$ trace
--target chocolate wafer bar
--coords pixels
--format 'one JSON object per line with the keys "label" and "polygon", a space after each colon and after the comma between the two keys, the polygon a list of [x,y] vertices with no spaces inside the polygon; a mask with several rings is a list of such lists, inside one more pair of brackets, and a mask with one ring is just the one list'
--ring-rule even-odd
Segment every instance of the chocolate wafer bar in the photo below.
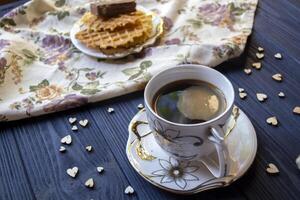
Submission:
{"label": "chocolate wafer bar", "polygon": [[92,3],[91,4],[91,13],[97,16],[99,16],[107,18],[118,16],[118,15],[123,14],[130,13],[136,11],[136,4],[135,0],[102,0]]}

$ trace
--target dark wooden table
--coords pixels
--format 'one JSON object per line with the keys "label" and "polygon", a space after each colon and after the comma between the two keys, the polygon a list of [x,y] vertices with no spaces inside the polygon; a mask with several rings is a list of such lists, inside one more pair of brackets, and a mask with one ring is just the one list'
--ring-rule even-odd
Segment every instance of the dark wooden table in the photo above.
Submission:
{"label": "dark wooden table", "polygon": [[[248,93],[247,99],[242,100],[236,95],[236,104],[245,111],[252,121],[257,132],[258,142],[258,151],[254,163],[245,176],[228,187],[205,192],[191,196],[183,196],[175,195],[159,189],[147,182],[134,171],[127,159],[125,153],[128,123],[137,111],[137,105],[143,101],[143,93],[139,92],[106,101],[67,111],[31,119],[0,124],[0,200],[51,199],[101,199],[105,200],[136,199],[144,200],[149,199],[157,200],[168,199],[281,199],[287,200],[294,199],[300,199],[300,170],[296,168],[295,160],[300,152],[300,116],[292,113],[293,108],[300,105],[300,0],[260,0],[256,16],[254,30],[244,54],[239,58],[223,64],[217,68],[231,80],[235,88],[244,87]],[[89,126],[78,133],[73,134],[74,143],[65,154],[58,153],[60,138],[66,134],[71,132],[68,121],[69,116],[75,116],[79,119],[86,118],[90,120]],[[243,68],[250,65],[256,60],[255,54],[259,45],[265,48],[265,58],[263,62],[263,68],[259,71],[255,69],[250,77],[243,72]],[[65,170],[72,165],[80,167],[80,175],[76,181],[67,176]],[[275,163],[280,170],[280,174],[272,177],[264,171],[269,162]],[[89,190],[83,186],[84,179],[93,176],[96,182],[95,190]],[[276,115],[280,122],[278,127],[272,127],[266,123],[266,117]],[[258,92],[265,92],[269,97],[266,102],[260,103],[254,95]],[[18,2],[0,7],[0,15],[25,1]],[[105,173],[101,176],[95,176],[94,168],[99,165],[105,166]],[[124,189],[128,185],[132,185],[136,191],[134,195],[128,196],[123,193]],[[281,73],[284,79],[282,83],[275,82],[271,77],[274,73]],[[83,147],[88,144],[93,145],[95,151],[88,156]],[[282,53],[283,60],[277,60],[272,56],[278,52]],[[286,98],[281,99],[277,95],[280,90],[286,94]],[[114,114],[110,114],[106,111],[108,107],[112,107],[116,110]]]}

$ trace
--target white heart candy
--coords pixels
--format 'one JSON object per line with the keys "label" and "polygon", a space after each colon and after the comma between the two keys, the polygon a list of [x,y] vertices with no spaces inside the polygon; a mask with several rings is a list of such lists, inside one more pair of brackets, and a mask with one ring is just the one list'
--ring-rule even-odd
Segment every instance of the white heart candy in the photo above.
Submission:
{"label": "white heart candy", "polygon": [[279,82],[281,82],[283,78],[281,74],[277,73],[279,74],[274,74],[272,77],[273,79]]}
{"label": "white heart candy", "polygon": [[239,95],[241,99],[245,99],[247,97],[247,93],[243,92],[239,93]]}
{"label": "white heart candy", "polygon": [[271,163],[269,164],[268,165],[266,169],[266,171],[270,174],[278,174],[279,172],[279,170],[275,164]]}
{"label": "white heart candy", "polygon": [[262,93],[257,93],[256,95],[258,100],[261,102],[265,101],[268,97],[267,96],[266,94]]}
{"label": "white heart candy", "polygon": [[277,59],[282,59],[282,55],[279,53],[277,53],[273,56]]}
{"label": "white heart candy", "polygon": [[78,120],[74,117],[75,118],[70,117],[69,119],[69,123],[72,124],[76,122]]}
{"label": "white heart candy", "polygon": [[274,116],[275,117],[271,117],[267,118],[266,122],[271,125],[276,126],[278,125],[278,121],[276,117]]}
{"label": "white heart candy", "polygon": [[80,120],[79,123],[82,127],[86,127],[89,121],[86,119],[82,120]]}
{"label": "white heart candy", "polygon": [[265,51],[264,50],[264,48],[260,47],[258,47],[258,51],[261,52]]}
{"label": "white heart candy", "polygon": [[73,178],[75,178],[79,170],[78,167],[75,167],[67,169],[67,174]]}
{"label": "white heart candy", "polygon": [[241,93],[245,91],[244,88],[238,88],[239,92]]}
{"label": "white heart candy", "polygon": [[106,110],[110,113],[113,113],[114,112],[114,108],[108,108],[108,110]]}
{"label": "white heart candy", "polygon": [[94,186],[94,182],[93,178],[89,178],[85,183],[85,186],[91,188],[95,187]]}
{"label": "white heart candy", "polygon": [[279,95],[278,96],[282,98],[286,96],[285,95],[283,92],[281,92],[277,94]]}
{"label": "white heart candy", "polygon": [[97,170],[100,174],[101,173],[104,171],[104,168],[100,166],[98,168],[97,166]]}
{"label": "white heart candy", "polygon": [[65,152],[66,150],[67,149],[63,146],[60,146],[59,152],[60,151],[61,152]]}
{"label": "white heart candy", "polygon": [[78,129],[79,128],[75,125],[73,126],[72,126],[71,130],[73,131],[77,131]]}
{"label": "white heart candy", "polygon": [[143,109],[144,107],[144,105],[143,104],[139,104],[137,107],[139,108],[137,109]]}
{"label": "white heart candy", "polygon": [[253,72],[252,71],[251,69],[245,68],[244,71],[247,75],[249,75]]}
{"label": "white heart candy", "polygon": [[124,192],[126,194],[133,194],[134,193],[134,189],[130,186],[126,187],[126,188]]}
{"label": "white heart candy", "polygon": [[300,114],[300,107],[298,106],[297,106],[293,109],[293,113],[296,114]]}
{"label": "white heart candy", "polygon": [[86,148],[85,149],[89,152],[93,151],[92,150],[92,146],[86,146]]}
{"label": "white heart candy", "polygon": [[61,143],[66,144],[71,144],[72,142],[72,137],[69,135],[66,136],[61,139]]}
{"label": "white heart candy", "polygon": [[262,53],[256,53],[256,57],[259,59],[260,59],[264,58],[264,54]]}
{"label": "white heart candy", "polygon": [[299,170],[300,170],[300,155],[298,155],[298,157],[296,159],[296,163]]}
{"label": "white heart candy", "polygon": [[252,66],[253,67],[257,69],[261,69],[262,65],[260,62],[256,62],[258,63],[253,63]]}

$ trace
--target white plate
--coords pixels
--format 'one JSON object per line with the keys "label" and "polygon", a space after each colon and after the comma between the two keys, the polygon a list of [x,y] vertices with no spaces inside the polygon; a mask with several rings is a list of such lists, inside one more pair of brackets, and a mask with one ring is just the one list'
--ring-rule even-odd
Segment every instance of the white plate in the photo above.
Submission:
{"label": "white plate", "polygon": [[[241,177],[249,168],[253,162],[257,151],[257,140],[254,128],[248,117],[236,107],[235,110],[236,111],[229,121],[230,132],[226,139],[226,141],[231,159],[231,166],[228,174],[222,178],[215,178],[201,162],[186,162],[186,163],[178,161],[166,152],[157,144],[151,131],[147,123],[146,112],[143,110],[136,114],[129,125],[129,136],[126,149],[126,153],[129,160],[134,169],[146,180],[158,187],[174,193],[187,194],[192,194],[211,189],[216,188],[224,187],[229,185],[233,182]],[[182,175],[175,178],[170,175],[175,173]]]}
{"label": "white plate", "polygon": [[84,53],[90,56],[99,58],[104,59],[116,59],[120,58],[125,57],[131,54],[140,52],[145,48],[149,46],[154,44],[157,39],[163,32],[163,19],[157,15],[153,13],[141,6],[137,6],[137,10],[140,10],[150,15],[152,15],[152,21],[153,25],[152,34],[150,38],[143,44],[139,46],[130,49],[129,48],[127,52],[123,53],[117,53],[112,55],[108,55],[103,53],[102,52],[95,49],[90,48],[86,46],[78,40],[75,38],[76,33],[80,31],[80,28],[82,24],[81,20],[79,20],[75,23],[70,32],[70,36],[71,40],[75,47]]}

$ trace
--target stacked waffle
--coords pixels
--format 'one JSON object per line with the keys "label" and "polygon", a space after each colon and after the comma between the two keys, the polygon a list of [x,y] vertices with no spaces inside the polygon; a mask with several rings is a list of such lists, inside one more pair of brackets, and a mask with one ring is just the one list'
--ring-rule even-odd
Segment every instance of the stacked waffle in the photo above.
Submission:
{"label": "stacked waffle", "polygon": [[126,14],[122,14],[114,17],[108,18],[97,16],[89,12],[84,15],[81,20],[82,24],[81,30],[76,34],[76,38],[88,47],[99,50],[106,54],[112,54],[125,52],[143,43],[148,40],[151,36],[152,32],[152,16],[140,11],[136,11]]}

